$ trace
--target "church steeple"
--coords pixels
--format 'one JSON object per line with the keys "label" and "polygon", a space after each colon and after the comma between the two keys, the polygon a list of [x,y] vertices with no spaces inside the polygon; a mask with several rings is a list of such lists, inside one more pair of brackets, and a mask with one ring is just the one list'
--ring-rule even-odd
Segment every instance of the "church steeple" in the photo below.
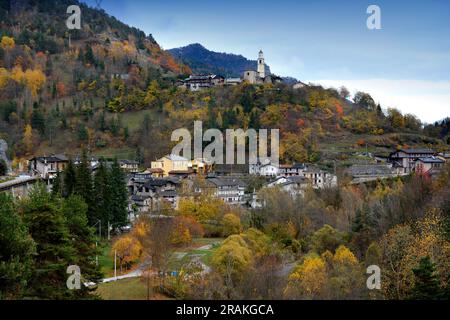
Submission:
{"label": "church steeple", "polygon": [[265,68],[264,55],[262,50],[260,50],[259,53],[257,65],[257,71],[260,78],[265,78]]}

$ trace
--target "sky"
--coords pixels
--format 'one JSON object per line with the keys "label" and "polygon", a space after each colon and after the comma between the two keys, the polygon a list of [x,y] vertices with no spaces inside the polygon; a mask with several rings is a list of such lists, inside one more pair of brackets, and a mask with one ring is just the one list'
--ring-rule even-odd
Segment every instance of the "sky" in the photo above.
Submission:
{"label": "sky", "polygon": [[[283,76],[292,76],[304,82],[337,88],[344,85],[353,93],[359,90],[370,93],[384,108],[395,107],[406,113],[416,114],[422,121],[430,123],[450,115],[450,0],[373,0],[369,1],[359,0],[230,0],[222,1],[200,0],[85,0],[90,6],[97,6],[96,1],[109,14],[152,35],[163,48],[168,49],[198,43],[213,51],[241,54],[250,59],[256,59],[260,48],[264,51],[266,62],[271,68],[272,73]],[[366,22],[370,15],[367,11],[369,5],[377,5],[381,11],[381,30],[368,30]]]}

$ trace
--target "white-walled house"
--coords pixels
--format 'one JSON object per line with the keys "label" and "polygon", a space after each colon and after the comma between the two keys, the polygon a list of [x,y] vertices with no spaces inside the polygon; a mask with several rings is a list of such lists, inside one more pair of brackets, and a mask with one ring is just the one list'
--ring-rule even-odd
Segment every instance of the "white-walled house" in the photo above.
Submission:
{"label": "white-walled house", "polygon": [[274,177],[278,176],[279,172],[279,166],[271,163],[270,158],[265,158],[267,159],[259,159],[257,163],[255,164],[250,164],[249,167],[249,174],[254,175],[264,176],[267,177]]}

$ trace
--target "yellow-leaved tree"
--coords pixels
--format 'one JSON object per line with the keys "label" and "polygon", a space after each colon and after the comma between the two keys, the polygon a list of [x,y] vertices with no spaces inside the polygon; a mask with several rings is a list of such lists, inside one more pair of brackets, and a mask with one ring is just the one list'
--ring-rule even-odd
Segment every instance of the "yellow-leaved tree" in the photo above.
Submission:
{"label": "yellow-leaved tree", "polygon": [[133,237],[129,235],[124,235],[126,236],[121,237],[113,244],[111,252],[112,255],[116,254],[119,261],[120,271],[122,272],[123,266],[128,267],[135,261],[141,257],[142,251],[142,247],[139,241]]}
{"label": "yellow-leaved tree", "polygon": [[1,47],[6,50],[11,49],[13,49],[15,47],[15,43],[14,38],[6,36],[3,36],[1,42]]}
{"label": "yellow-leaved tree", "polygon": [[321,257],[314,253],[305,257],[304,261],[296,267],[290,275],[288,280],[288,284],[285,293],[287,297],[297,298],[314,299],[321,298],[325,295],[328,279],[327,267],[325,262]]}
{"label": "yellow-leaved tree", "polygon": [[224,237],[227,237],[234,234],[238,234],[242,231],[242,227],[240,219],[238,216],[232,213],[225,214],[222,220],[222,227],[223,229],[222,233]]}
{"label": "yellow-leaved tree", "polygon": [[357,258],[347,247],[342,245],[337,248],[332,260],[332,269],[329,281],[331,297],[335,299],[352,299],[359,298],[364,287],[363,271]]}
{"label": "yellow-leaved tree", "polygon": [[33,138],[32,132],[32,128],[30,124],[29,124],[25,126],[25,129],[23,135],[23,145],[24,143],[26,153],[29,154],[32,152],[33,144],[32,138]]}
{"label": "yellow-leaved tree", "polygon": [[33,70],[29,69],[27,69],[24,74],[24,79],[27,87],[30,91],[34,99],[35,97],[36,99],[39,90],[41,89],[44,84],[46,80],[45,74],[40,70],[38,69]]}
{"label": "yellow-leaved tree", "polygon": [[8,70],[7,70],[4,68],[0,68],[0,89],[1,89],[6,86],[7,83],[10,75],[9,74]]}
{"label": "yellow-leaved tree", "polygon": [[253,264],[253,256],[252,252],[248,247],[244,239],[239,235],[232,235],[225,240],[221,246],[214,254],[212,258],[212,265],[224,278],[226,283],[230,285],[235,282],[240,281],[251,268]]}

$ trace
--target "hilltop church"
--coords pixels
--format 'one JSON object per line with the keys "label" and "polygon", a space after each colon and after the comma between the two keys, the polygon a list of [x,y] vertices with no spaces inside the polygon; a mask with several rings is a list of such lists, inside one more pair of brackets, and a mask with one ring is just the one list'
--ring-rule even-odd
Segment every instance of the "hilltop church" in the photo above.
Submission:
{"label": "hilltop church", "polygon": [[282,82],[282,78],[279,77],[274,75],[266,75],[265,68],[265,62],[264,55],[262,50],[260,50],[258,55],[257,64],[257,69],[255,70],[247,70],[245,71],[243,76],[243,80],[248,82],[251,84],[256,84],[273,83]]}
{"label": "hilltop church", "polygon": [[188,78],[184,80],[179,83],[179,87],[183,87],[192,91],[197,91],[208,88],[216,86],[228,85],[230,86],[237,85],[244,81],[253,84],[270,84],[279,83],[283,81],[281,77],[269,74],[266,74],[265,67],[265,62],[264,55],[262,50],[260,50],[257,61],[257,65],[256,70],[246,70],[241,78],[229,78],[225,79],[223,76],[210,74],[208,75],[192,75]]}

